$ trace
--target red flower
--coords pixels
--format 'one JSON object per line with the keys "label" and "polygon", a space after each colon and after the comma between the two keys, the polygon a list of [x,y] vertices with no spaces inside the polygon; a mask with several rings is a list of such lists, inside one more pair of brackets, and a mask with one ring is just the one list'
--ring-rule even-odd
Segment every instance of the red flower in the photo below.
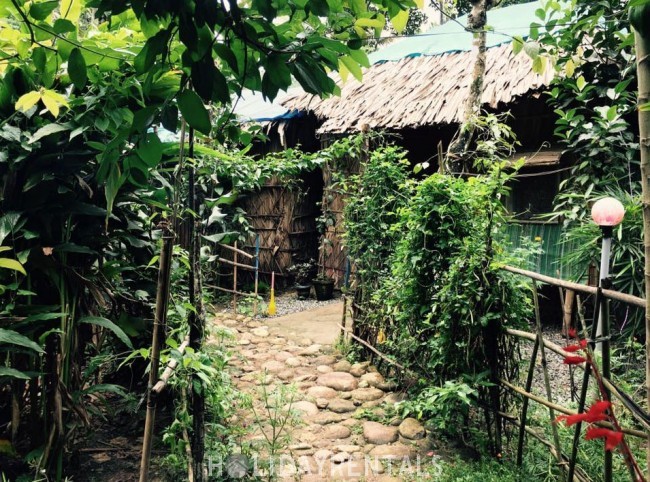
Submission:
{"label": "red flower", "polygon": [[615,449],[617,445],[621,444],[623,437],[623,433],[600,427],[591,427],[587,429],[585,437],[586,440],[589,440],[597,438],[605,438],[605,450],[611,451]]}
{"label": "red flower", "polygon": [[585,349],[587,345],[587,340],[579,340],[579,344],[576,344],[565,347],[564,350],[572,353]]}
{"label": "red flower", "polygon": [[563,363],[568,365],[579,364],[585,362],[587,362],[587,359],[581,356],[567,356],[566,358],[565,356]]}
{"label": "red flower", "polygon": [[568,334],[570,338],[577,338],[577,330],[575,328],[571,328],[568,330]]}
{"label": "red flower", "polygon": [[607,401],[598,401],[591,406],[587,412],[571,415],[562,415],[556,418],[556,422],[564,421],[567,426],[570,426],[579,422],[595,423],[595,422],[607,420],[607,416],[604,412],[610,408],[611,403]]}

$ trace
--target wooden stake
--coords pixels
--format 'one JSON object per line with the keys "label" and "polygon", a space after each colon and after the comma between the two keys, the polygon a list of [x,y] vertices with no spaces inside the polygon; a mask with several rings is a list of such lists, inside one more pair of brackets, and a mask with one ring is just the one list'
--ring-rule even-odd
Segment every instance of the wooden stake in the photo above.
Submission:
{"label": "wooden stake", "polygon": [[237,310],[237,280],[238,256],[237,243],[235,240],[234,247],[234,252],[233,257],[234,255],[233,272],[233,312],[236,316]]}
{"label": "wooden stake", "polygon": [[259,272],[259,259],[260,243],[259,234],[257,234],[255,242],[255,269],[254,290],[254,294],[253,317],[257,317],[258,307],[258,294]]}
{"label": "wooden stake", "polygon": [[[523,452],[526,430],[528,404],[529,398],[524,396],[519,427],[520,428],[518,440],[517,457],[517,466],[521,466],[523,462]],[[534,344],[526,380],[525,391],[529,392],[531,391],[538,350],[540,342],[539,336],[535,338]]]}
{"label": "wooden stake", "polygon": [[[536,323],[537,340],[536,344],[539,346],[544,377],[545,386],[547,398],[551,403],[553,402],[552,393],[548,371],[547,362],[543,340],[543,335],[541,325],[541,320],[539,308],[539,298],[536,281],[532,282],[534,300],[534,304]],[[559,464],[563,463],[561,447],[557,426],[555,422],[555,413],[553,408],[549,407],[549,414],[552,433],[555,446],[556,458]]]}
{"label": "wooden stake", "polygon": [[563,312],[563,316],[562,335],[565,336],[568,334],[570,329],[572,325],[572,320],[573,308],[575,296],[575,292],[570,289],[566,289],[564,297]]}
{"label": "wooden stake", "polygon": [[152,337],[151,355],[147,399],[147,406],[139,480],[141,482],[147,482],[150,460],[157,401],[157,396],[152,390],[158,378],[161,340],[166,322],[167,305],[169,297],[170,273],[174,236],[165,222],[162,226],[163,234],[163,244],[160,252],[156,305]]}

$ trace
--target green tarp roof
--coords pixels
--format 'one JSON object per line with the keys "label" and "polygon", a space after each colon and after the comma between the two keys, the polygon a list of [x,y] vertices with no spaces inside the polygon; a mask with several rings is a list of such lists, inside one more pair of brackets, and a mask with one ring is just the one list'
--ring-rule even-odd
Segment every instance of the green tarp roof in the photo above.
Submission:
{"label": "green tarp roof", "polygon": [[[389,61],[395,61],[408,57],[425,55],[430,56],[451,52],[467,51],[472,49],[472,34],[463,29],[467,22],[467,14],[454,20],[449,20],[443,25],[434,27],[425,33],[399,40],[369,55],[371,63],[377,63]],[[535,15],[535,11],[543,6],[540,1],[533,2],[505,7],[488,11],[487,24],[494,31],[487,33],[487,47],[491,47],[501,44],[511,42],[513,36],[528,37],[531,23],[539,20]]]}

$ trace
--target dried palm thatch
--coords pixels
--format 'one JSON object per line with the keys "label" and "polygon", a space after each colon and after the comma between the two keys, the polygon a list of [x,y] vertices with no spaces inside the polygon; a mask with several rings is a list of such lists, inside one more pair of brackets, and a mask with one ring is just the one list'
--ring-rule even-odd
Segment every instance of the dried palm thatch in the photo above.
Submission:
{"label": "dried palm thatch", "polygon": [[[364,72],[363,81],[349,80],[341,86],[341,96],[322,99],[308,94],[292,95],[281,103],[286,108],[313,112],[318,119],[324,121],[318,132],[337,134],[360,131],[365,123],[372,129],[398,130],[428,125],[461,123],[464,100],[468,94],[474,59],[473,52],[456,52],[432,56],[407,57],[397,61],[374,64]],[[532,60],[524,54],[514,55],[510,43],[488,49],[482,101],[484,106],[496,109],[514,101],[518,97],[532,92],[536,93],[549,84],[553,77],[553,69],[548,69],[541,75],[532,72]]]}

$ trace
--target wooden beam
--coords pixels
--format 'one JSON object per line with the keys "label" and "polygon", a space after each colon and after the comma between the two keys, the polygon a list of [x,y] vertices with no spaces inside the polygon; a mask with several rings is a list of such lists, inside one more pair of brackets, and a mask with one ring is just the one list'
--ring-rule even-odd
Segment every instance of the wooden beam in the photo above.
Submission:
{"label": "wooden beam", "polygon": [[219,246],[227,249],[242,255],[249,258],[249,259],[253,259],[255,257],[254,256],[244,251],[229,245],[225,244],[220,244]]}
{"label": "wooden beam", "polygon": [[[563,280],[544,275],[538,273],[509,266],[504,266],[500,269],[516,274],[528,277],[550,285],[557,286],[577,292],[586,294],[595,295],[598,289],[597,287],[590,286],[582,284]],[[614,290],[603,289],[602,294],[607,298],[642,308],[645,308],[646,304],[644,299],[631,295],[622,293]]]}

